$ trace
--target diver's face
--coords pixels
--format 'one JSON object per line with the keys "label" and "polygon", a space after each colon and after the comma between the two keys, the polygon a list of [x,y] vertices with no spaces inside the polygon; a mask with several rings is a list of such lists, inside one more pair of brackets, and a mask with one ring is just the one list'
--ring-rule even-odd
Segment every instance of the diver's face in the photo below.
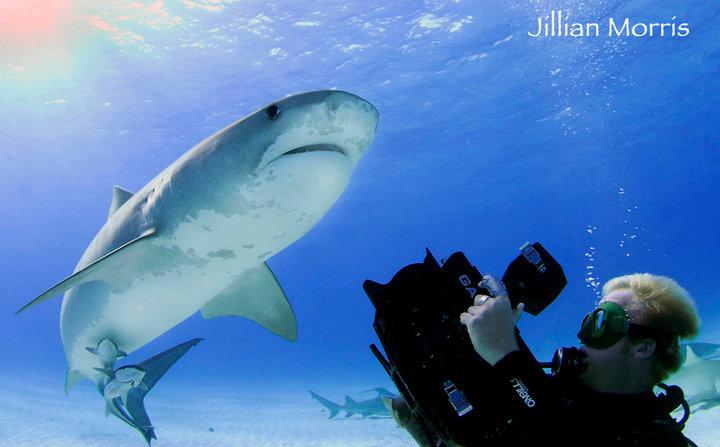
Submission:
{"label": "diver's face", "polygon": [[[581,379],[587,384],[594,388],[601,388],[600,384],[615,376],[621,377],[624,373],[627,373],[631,362],[631,355],[630,342],[627,336],[623,336],[617,343],[606,349],[594,349],[584,345],[580,350],[587,354],[587,370],[582,374]],[[631,290],[618,290],[610,293],[603,297],[601,302],[612,302],[624,308],[632,320],[635,298]]]}

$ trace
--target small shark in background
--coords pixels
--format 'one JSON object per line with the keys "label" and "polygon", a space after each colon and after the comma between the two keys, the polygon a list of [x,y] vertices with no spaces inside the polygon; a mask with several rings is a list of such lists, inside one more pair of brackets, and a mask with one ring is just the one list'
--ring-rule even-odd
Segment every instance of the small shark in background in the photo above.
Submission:
{"label": "small shark in background", "polygon": [[116,186],[107,219],[85,251],[72,274],[22,307],[17,313],[64,293],[60,318],[60,331],[68,367],[65,384],[65,394],[80,380],[91,380],[106,401],[106,410],[139,431],[148,443],[156,436],[142,402],[145,395],[162,375],[200,339],[189,340],[138,364],[116,369],[116,361],[149,343],[200,310],[206,319],[235,315],[255,321],[273,333],[292,342],[297,338],[297,322],[289,301],[266,261],[310,231],[342,195],[356,166],[374,139],[379,117],[376,107],[359,97],[336,89],[291,95],[232,124],[196,145],[134,194]]}
{"label": "small shark in background", "polygon": [[691,411],[706,410],[720,405],[720,345],[705,343],[690,343],[683,346],[684,361],[680,369],[667,379],[666,383],[680,386],[689,405],[694,407]]}
{"label": "small shark in background", "polygon": [[689,343],[681,345],[681,354],[684,362],[687,352],[687,347],[690,347],[693,353],[698,357],[709,360],[715,359],[720,360],[720,344],[708,343],[701,343]]}
{"label": "small shark in background", "polygon": [[383,400],[384,397],[398,397],[398,395],[384,388],[376,388],[365,392],[376,392],[377,396],[372,399],[357,401],[348,396],[345,397],[345,405],[340,405],[321,396],[310,390],[311,396],[322,404],[326,408],[331,412],[329,418],[335,417],[338,413],[342,411],[346,413],[345,418],[358,414],[365,418],[389,418],[391,416]]}

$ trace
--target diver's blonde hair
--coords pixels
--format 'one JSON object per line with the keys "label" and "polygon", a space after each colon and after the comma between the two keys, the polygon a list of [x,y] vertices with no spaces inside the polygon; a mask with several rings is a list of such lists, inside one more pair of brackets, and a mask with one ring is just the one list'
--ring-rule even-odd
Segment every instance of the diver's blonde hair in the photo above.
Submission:
{"label": "diver's blonde hair", "polygon": [[655,380],[660,382],[679,369],[681,362],[679,339],[691,339],[698,335],[700,324],[700,319],[694,302],[687,291],[671,278],[645,273],[636,273],[610,279],[603,287],[603,295],[619,290],[631,290],[637,301],[637,318],[633,319],[638,323],[651,327],[663,333],[666,337],[667,348],[659,346],[652,372]]}

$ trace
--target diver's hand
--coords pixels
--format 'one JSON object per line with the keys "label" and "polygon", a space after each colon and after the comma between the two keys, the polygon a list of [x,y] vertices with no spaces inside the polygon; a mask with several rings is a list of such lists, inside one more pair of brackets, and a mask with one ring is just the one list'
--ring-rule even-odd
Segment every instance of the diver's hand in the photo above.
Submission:
{"label": "diver's hand", "polygon": [[493,365],[508,354],[519,349],[515,335],[515,325],[525,304],[520,303],[514,311],[511,307],[509,299],[505,294],[494,297],[482,295],[476,296],[474,301],[475,305],[468,308],[468,311],[460,314],[460,322],[467,327],[469,336],[476,351],[484,360]]}

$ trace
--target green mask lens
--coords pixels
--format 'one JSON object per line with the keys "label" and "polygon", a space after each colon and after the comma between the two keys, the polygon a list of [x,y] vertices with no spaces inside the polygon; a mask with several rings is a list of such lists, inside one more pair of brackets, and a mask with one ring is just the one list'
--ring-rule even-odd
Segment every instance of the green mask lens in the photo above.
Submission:
{"label": "green mask lens", "polygon": [[580,340],[584,345],[594,349],[606,349],[612,347],[627,334],[630,326],[630,321],[624,309],[620,306],[611,302],[603,302],[592,312],[587,314],[582,323],[578,336]]}

